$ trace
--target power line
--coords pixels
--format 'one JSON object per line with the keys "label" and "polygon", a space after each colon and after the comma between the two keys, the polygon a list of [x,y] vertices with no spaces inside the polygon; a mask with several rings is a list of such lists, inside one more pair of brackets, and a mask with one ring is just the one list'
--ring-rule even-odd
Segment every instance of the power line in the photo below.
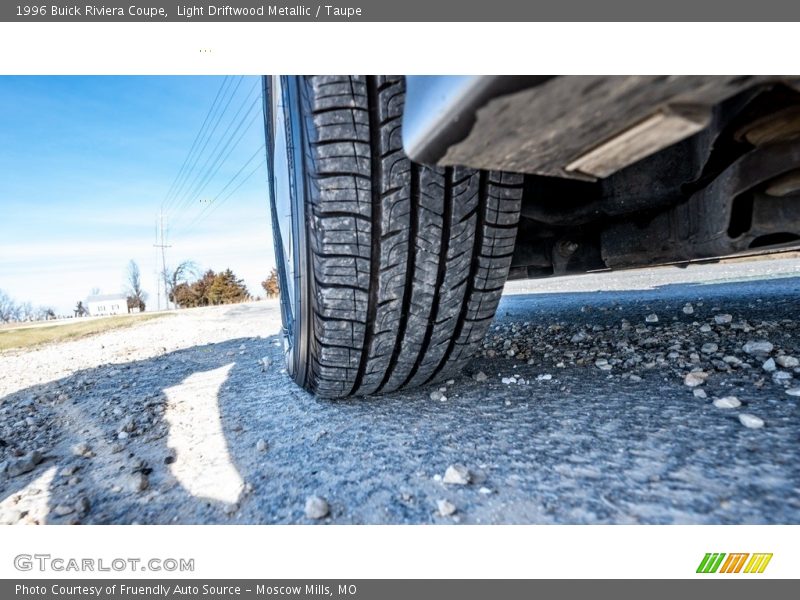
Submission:
{"label": "power line", "polygon": [[[212,182],[251,129],[261,111],[253,111],[261,97],[254,94],[258,79],[244,97],[230,120],[225,119],[245,77],[225,77],[221,83],[215,96],[180,168],[162,201],[156,224],[156,263],[160,250],[162,273],[157,277],[158,291],[157,296],[160,309],[162,284],[165,306],[169,309],[169,285],[166,279],[166,249],[173,246],[166,242],[165,219],[172,218],[180,223],[197,199]],[[181,232],[189,231],[213,213],[242,187],[262,166],[259,161],[243,178],[239,178],[265,148],[263,143],[225,184],[208,204],[202,208],[189,225],[181,228]],[[216,142],[208,153],[212,141]]]}
{"label": "power line", "polygon": [[187,156],[187,164],[172,190],[166,209],[171,210],[174,202],[183,188],[187,180],[190,176],[202,152],[201,146],[204,148],[209,138],[212,125],[218,123],[218,119],[221,118],[222,113],[220,112],[233,84],[233,78],[226,78],[221,86],[219,95],[211,109],[207,121],[198,133],[197,139],[189,156]]}
{"label": "power line", "polygon": [[[220,137],[211,153],[195,176],[185,193],[175,208],[176,215],[190,208],[217,174],[252,126],[260,111],[253,111],[260,98],[255,98],[231,132],[231,127],[247,104],[247,98],[242,104],[228,126],[225,133]],[[242,129],[247,119],[252,114],[250,120],[246,127]],[[241,129],[241,134],[237,136]]]}
{"label": "power line", "polygon": [[216,204],[211,204],[212,208],[206,216],[206,218],[210,217],[214,212],[220,206],[227,200],[231,197],[264,165],[260,164],[256,164],[255,168],[251,171],[248,174],[229,194],[224,197]]}
{"label": "power line", "polygon": [[181,183],[173,195],[173,201],[181,196],[185,185],[191,176],[200,158],[203,154],[209,143],[214,136],[215,132],[234,97],[244,77],[240,77],[236,85],[229,94],[224,106],[218,113],[213,126],[203,142],[202,146],[195,156]]}
{"label": "power line", "polygon": [[235,188],[220,200],[220,198],[227,189],[252,162],[257,157],[261,154],[265,147],[263,143],[239,169],[220,190],[207,206],[202,210],[192,222],[180,231],[184,235],[203,220],[208,217],[222,204],[241,188],[244,183],[252,177],[259,168],[263,166],[260,162],[256,164],[254,169],[243,179],[239,183]]}
{"label": "power line", "polygon": [[218,89],[214,99],[199,130],[198,131],[186,156],[176,176],[161,203],[161,210],[165,210],[165,203],[174,190],[185,169],[187,164],[197,145],[198,141],[201,137],[212,113],[213,113],[222,92],[230,76],[225,76]]}

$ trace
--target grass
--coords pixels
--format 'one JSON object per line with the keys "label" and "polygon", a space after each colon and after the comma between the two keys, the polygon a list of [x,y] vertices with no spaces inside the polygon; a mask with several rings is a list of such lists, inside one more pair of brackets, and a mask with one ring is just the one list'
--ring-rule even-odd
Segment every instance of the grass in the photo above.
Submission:
{"label": "grass", "polygon": [[118,316],[86,320],[79,319],[72,322],[48,325],[32,324],[0,328],[0,351],[15,348],[27,348],[47,343],[58,342],[77,339],[115,329],[128,327],[157,318],[168,316],[168,314],[150,314],[146,314]]}

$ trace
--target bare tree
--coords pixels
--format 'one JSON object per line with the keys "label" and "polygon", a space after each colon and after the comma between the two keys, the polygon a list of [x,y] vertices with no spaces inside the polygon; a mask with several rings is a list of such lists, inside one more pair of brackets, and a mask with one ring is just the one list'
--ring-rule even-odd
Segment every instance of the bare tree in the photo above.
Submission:
{"label": "bare tree", "polygon": [[55,319],[56,317],[55,311],[50,307],[34,307],[30,301],[20,303],[15,301],[6,293],[0,290],[0,323],[16,321],[33,321]]}
{"label": "bare tree", "polygon": [[172,270],[169,268],[162,273],[169,299],[177,309],[178,304],[175,299],[174,293],[177,287],[183,283],[188,283],[189,280],[198,278],[198,266],[192,260],[185,260],[180,263]]}
{"label": "bare tree", "polygon": [[7,294],[0,289],[0,322],[6,323],[18,319],[19,308],[15,301]]}
{"label": "bare tree", "polygon": [[31,321],[35,320],[36,315],[35,310],[31,302],[24,302],[18,306],[18,310],[17,319],[21,321]]}
{"label": "bare tree", "polygon": [[51,320],[56,319],[56,315],[53,307],[41,306],[36,309],[35,320]]}
{"label": "bare tree", "polygon": [[147,294],[143,291],[141,283],[141,274],[138,265],[134,260],[130,260],[127,269],[127,302],[129,311],[134,308],[141,312],[145,310],[145,302],[147,298]]}

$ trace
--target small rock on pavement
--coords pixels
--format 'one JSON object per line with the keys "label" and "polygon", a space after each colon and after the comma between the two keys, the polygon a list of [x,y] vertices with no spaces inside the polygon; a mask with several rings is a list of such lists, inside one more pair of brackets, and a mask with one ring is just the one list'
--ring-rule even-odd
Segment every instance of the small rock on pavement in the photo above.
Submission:
{"label": "small rock on pavement", "polygon": [[256,444],[256,450],[259,452],[264,452],[266,451],[268,446],[266,441],[262,439],[259,439]]}
{"label": "small rock on pavement", "polygon": [[764,371],[768,372],[772,372],[776,371],[777,367],[775,360],[772,358],[770,358],[762,364],[762,367]]}
{"label": "small rock on pavement", "polygon": [[716,408],[725,409],[732,409],[737,408],[741,406],[741,402],[734,396],[729,396],[727,397],[719,398],[714,400],[713,404]]}
{"label": "small rock on pavement", "polygon": [[58,516],[65,516],[71,514],[75,512],[75,508],[72,506],[64,504],[58,504],[53,510],[54,514]]}
{"label": "small rock on pavement", "polygon": [[760,418],[756,416],[745,413],[739,415],[739,420],[741,424],[748,428],[755,429],[762,428],[764,425],[764,421]]}
{"label": "small rock on pavement", "polygon": [[700,371],[698,372],[692,372],[687,374],[684,378],[684,384],[690,387],[696,387],[703,384],[708,376],[705,372]]}
{"label": "small rock on pavement", "polygon": [[705,343],[701,348],[701,352],[705,353],[706,354],[712,354],[717,352],[718,350],[718,345],[715,343]]}
{"label": "small rock on pavement", "polygon": [[579,331],[579,332],[573,335],[570,340],[573,343],[578,343],[586,341],[589,337],[585,331]]}
{"label": "small rock on pavement", "polygon": [[796,397],[800,397],[800,388],[789,388],[791,389],[787,389],[785,393],[791,396]]}
{"label": "small rock on pavement", "polygon": [[693,395],[697,398],[701,399],[705,399],[707,398],[707,394],[703,389],[699,388],[695,388],[693,391]]}
{"label": "small rock on pavement", "polygon": [[437,390],[434,390],[434,391],[430,393],[430,399],[436,401],[443,400],[444,396],[441,391]]}
{"label": "small rock on pavement", "polygon": [[766,355],[771,353],[774,347],[772,343],[763,340],[757,341],[752,341],[752,340],[745,343],[742,348],[745,353],[753,355]]}
{"label": "small rock on pavement", "polygon": [[439,514],[444,517],[449,516],[455,513],[457,509],[454,504],[445,499],[441,499],[437,501],[437,506]]}
{"label": "small rock on pavement", "polygon": [[37,451],[33,451],[19,458],[8,463],[6,470],[10,477],[14,477],[31,471],[39,464],[43,461],[43,457],[41,453]]}
{"label": "small rock on pavement", "polygon": [[715,323],[720,325],[725,324],[731,323],[732,321],[732,315],[728,314],[719,314],[714,317]]}
{"label": "small rock on pavement", "polygon": [[488,378],[486,374],[482,371],[478,371],[474,376],[474,380],[478,382],[485,382]]}
{"label": "small rock on pavement", "polygon": [[138,471],[129,476],[126,482],[126,488],[130,491],[136,493],[146,490],[149,486],[149,480],[147,475]]}
{"label": "small rock on pavement", "polygon": [[694,313],[694,309],[692,304],[690,303],[686,303],[682,309],[682,312],[687,315],[690,315]]}
{"label": "small rock on pavement", "polygon": [[653,313],[646,316],[645,321],[648,323],[657,323],[659,320],[658,315],[654,313]]}
{"label": "small rock on pavement", "polygon": [[317,496],[311,496],[306,499],[305,508],[305,514],[308,519],[321,519],[325,517],[329,514],[330,510],[328,502],[324,498]]}
{"label": "small rock on pavement", "polygon": [[792,368],[800,366],[800,362],[797,358],[792,356],[783,355],[776,358],[775,361],[780,367],[785,368]]}
{"label": "small rock on pavement", "polygon": [[82,496],[75,505],[75,508],[77,512],[83,515],[87,514],[91,509],[91,503],[88,497]]}
{"label": "small rock on pavement", "polygon": [[462,485],[469,484],[472,478],[470,473],[466,466],[459,464],[455,464],[448,467],[445,472],[443,479],[443,482],[447,484]]}
{"label": "small rock on pavement", "polygon": [[79,442],[72,447],[72,453],[76,456],[85,457],[89,457],[93,456],[92,450],[88,443],[84,442]]}

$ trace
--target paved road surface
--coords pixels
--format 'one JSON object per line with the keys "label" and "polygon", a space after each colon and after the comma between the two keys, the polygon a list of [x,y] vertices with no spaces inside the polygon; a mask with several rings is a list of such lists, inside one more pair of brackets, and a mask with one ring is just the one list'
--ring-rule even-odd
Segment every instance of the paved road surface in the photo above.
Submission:
{"label": "paved road surface", "polygon": [[[319,523],[800,523],[800,397],[786,393],[800,387],[800,324],[800,261],[793,259],[665,269],[510,284],[483,352],[465,377],[444,385],[386,397],[333,402],[319,400],[293,387],[282,369],[277,304],[268,302],[193,310],[123,330],[25,352],[0,353],[0,497],[0,522],[14,523],[307,523],[305,500],[314,494],[327,500],[331,513]],[[452,464],[463,464],[471,481],[464,486],[441,481]],[[444,499],[456,512],[442,517],[439,504]]]}

